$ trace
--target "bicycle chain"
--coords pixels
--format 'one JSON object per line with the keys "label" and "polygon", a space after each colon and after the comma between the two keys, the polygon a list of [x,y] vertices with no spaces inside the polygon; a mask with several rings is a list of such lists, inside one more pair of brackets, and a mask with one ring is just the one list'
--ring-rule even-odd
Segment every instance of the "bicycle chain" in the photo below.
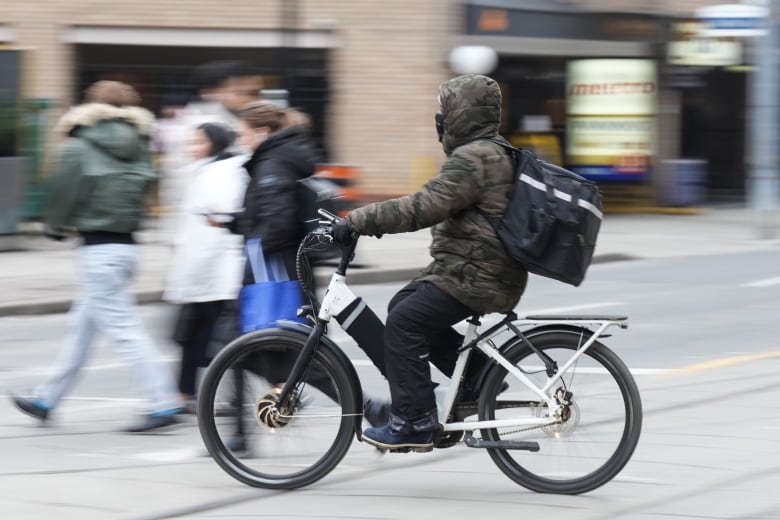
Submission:
{"label": "bicycle chain", "polygon": [[502,435],[511,435],[537,429],[541,429],[550,426],[558,424],[562,424],[565,422],[561,420],[551,421],[551,422],[539,425],[532,426],[511,431],[502,433]]}
{"label": "bicycle chain", "polygon": [[559,420],[539,425],[533,426],[502,433],[502,436],[506,434],[506,436],[527,431],[530,431],[535,429],[539,429],[558,424],[562,424],[564,421]]}

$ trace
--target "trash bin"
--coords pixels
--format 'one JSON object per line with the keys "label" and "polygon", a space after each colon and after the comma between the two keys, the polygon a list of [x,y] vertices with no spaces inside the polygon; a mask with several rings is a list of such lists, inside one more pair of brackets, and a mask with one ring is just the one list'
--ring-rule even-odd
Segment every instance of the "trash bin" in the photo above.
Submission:
{"label": "trash bin", "polygon": [[707,162],[702,159],[675,159],[662,161],[663,182],[661,186],[660,201],[663,206],[690,206],[702,204],[706,201]]}
{"label": "trash bin", "polygon": [[17,233],[17,228],[22,216],[24,181],[26,157],[0,157],[0,185],[2,188],[0,191],[0,235],[11,235]]}

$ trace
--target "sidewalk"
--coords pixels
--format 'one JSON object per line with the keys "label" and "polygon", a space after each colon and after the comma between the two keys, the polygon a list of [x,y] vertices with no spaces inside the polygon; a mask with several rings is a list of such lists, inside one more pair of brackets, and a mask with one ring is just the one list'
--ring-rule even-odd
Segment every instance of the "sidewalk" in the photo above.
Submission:
{"label": "sidewalk", "polygon": [[[705,208],[700,214],[684,215],[642,214],[609,214],[605,216],[597,245],[594,263],[632,259],[721,254],[780,248],[780,240],[757,240],[752,211],[742,208]],[[16,236],[16,250],[0,252],[0,316],[65,312],[75,295],[77,288],[75,257],[77,241],[55,242],[40,236]],[[361,240],[356,256],[356,267],[349,272],[350,284],[395,282],[412,279],[430,260],[428,249],[430,238],[429,229],[411,233],[385,236],[381,239],[366,237]],[[165,243],[155,220],[137,237],[142,245],[140,270],[133,287],[140,303],[159,302],[173,248]],[[319,283],[324,286],[333,270],[321,267],[317,273]]]}

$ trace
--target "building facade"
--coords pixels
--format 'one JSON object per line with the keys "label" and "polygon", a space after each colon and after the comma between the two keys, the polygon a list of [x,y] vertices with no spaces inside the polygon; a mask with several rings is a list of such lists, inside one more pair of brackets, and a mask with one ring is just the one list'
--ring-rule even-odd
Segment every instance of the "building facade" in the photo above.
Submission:
{"label": "building facade", "polygon": [[706,1],[526,0],[511,1],[407,0],[264,0],[252,2],[237,0],[140,0],[133,2],[114,0],[5,0],[0,17],[0,44],[23,51],[20,93],[26,98],[52,101],[46,117],[52,121],[69,105],[80,101],[81,90],[96,79],[123,79],[140,89],[148,107],[160,114],[163,106],[181,103],[192,68],[210,60],[241,60],[250,64],[264,80],[266,88],[288,88],[291,103],[311,113],[329,162],[355,165],[360,171],[360,190],[368,200],[409,193],[435,173],[443,158],[433,125],[438,84],[454,74],[447,59],[454,46],[466,44],[490,45],[498,51],[499,64],[495,74],[505,89],[507,121],[502,130],[510,134],[521,129],[523,113],[543,107],[554,123],[561,113],[567,61],[574,58],[633,57],[660,60],[665,17],[689,14]]}

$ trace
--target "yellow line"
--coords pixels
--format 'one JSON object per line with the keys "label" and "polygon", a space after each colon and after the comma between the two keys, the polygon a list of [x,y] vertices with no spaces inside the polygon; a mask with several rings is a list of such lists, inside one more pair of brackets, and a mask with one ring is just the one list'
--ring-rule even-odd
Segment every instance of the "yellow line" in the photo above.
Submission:
{"label": "yellow line", "polygon": [[772,351],[763,353],[742,355],[714,360],[685,366],[673,371],[675,374],[684,373],[691,373],[728,367],[750,362],[774,358],[780,358],[780,351]]}

